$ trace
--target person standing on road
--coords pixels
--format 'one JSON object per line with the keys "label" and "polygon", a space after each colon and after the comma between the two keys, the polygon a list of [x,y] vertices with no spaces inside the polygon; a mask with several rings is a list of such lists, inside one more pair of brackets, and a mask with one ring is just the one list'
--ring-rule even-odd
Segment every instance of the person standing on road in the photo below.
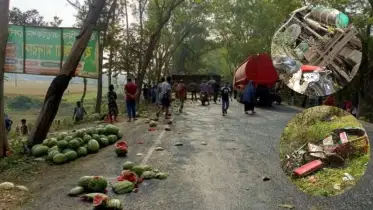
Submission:
{"label": "person standing on road", "polygon": [[191,92],[191,100],[194,101],[194,100],[197,101],[197,97],[198,85],[195,83],[193,82],[189,84],[189,88]]}
{"label": "person standing on road", "polygon": [[117,100],[117,95],[115,91],[114,90],[114,85],[110,85],[109,88],[109,90],[107,94],[108,99],[108,103],[109,117],[110,123],[117,122],[118,112],[118,108],[116,100]]}
{"label": "person standing on road", "polygon": [[162,78],[162,82],[159,87],[160,88],[160,92],[159,99],[160,97],[161,106],[159,110],[156,115],[158,117],[160,116],[161,112],[165,111],[165,119],[168,119],[169,113],[169,108],[171,104],[172,91],[171,82],[171,77],[168,76],[166,82],[164,78]]}
{"label": "person standing on road", "polygon": [[217,104],[217,102],[219,94],[220,88],[220,84],[216,82],[213,84],[213,99],[215,104]]}
{"label": "person standing on road", "polygon": [[206,80],[203,80],[201,84],[200,85],[200,99],[202,100],[203,93],[204,94],[206,94],[207,100],[208,105],[210,105],[209,95],[210,89],[209,84],[207,84]]}
{"label": "person standing on road", "polygon": [[221,92],[222,108],[222,114],[224,117],[227,113],[227,111],[229,107],[229,99],[231,94],[231,90],[228,83],[227,83],[221,88]]}
{"label": "person standing on road", "polygon": [[249,81],[248,85],[245,88],[243,92],[242,99],[243,104],[244,102],[244,108],[245,114],[249,114],[248,111],[250,111],[250,115],[256,114],[255,113],[254,109],[255,105],[255,88],[254,83],[253,81]]}
{"label": "person standing on road", "polygon": [[180,83],[179,81],[177,88],[176,86],[177,96],[178,97],[180,101],[180,105],[179,112],[182,113],[184,105],[184,102],[186,98],[186,86],[183,81],[184,80],[180,80]]}
{"label": "person standing on road", "polygon": [[76,104],[76,108],[75,106],[73,117],[76,123],[77,123],[83,120],[84,116],[88,114],[87,113],[85,109],[81,106],[81,102],[79,100]]}
{"label": "person standing on road", "polygon": [[137,86],[134,82],[133,84],[131,77],[127,79],[127,84],[126,84],[124,89],[126,96],[126,105],[128,116],[128,122],[131,122],[132,118],[135,122],[136,118],[136,97],[138,93]]}

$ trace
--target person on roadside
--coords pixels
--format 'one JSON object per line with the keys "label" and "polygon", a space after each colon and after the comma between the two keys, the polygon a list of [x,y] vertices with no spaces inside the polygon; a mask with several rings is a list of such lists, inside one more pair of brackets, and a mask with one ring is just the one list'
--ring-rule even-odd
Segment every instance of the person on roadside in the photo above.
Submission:
{"label": "person on roadside", "polygon": [[196,83],[192,82],[188,85],[188,87],[191,93],[191,100],[193,101],[197,101],[197,99],[198,85]]}
{"label": "person on roadside", "polygon": [[[244,108],[245,114],[249,114],[252,115],[256,113],[254,110],[255,106],[255,86],[253,81],[249,81],[249,82],[245,88],[242,95],[242,101],[244,104]],[[250,110],[250,114],[249,112]]]}
{"label": "person on roadside", "polygon": [[74,110],[73,118],[75,121],[77,123],[83,120],[85,115],[87,115],[87,114],[86,110],[82,106],[80,101],[78,101],[77,103],[76,101],[76,106]]}
{"label": "person on roadside", "polygon": [[10,120],[9,116],[6,114],[4,114],[4,117],[5,125],[7,133],[8,133],[12,130],[11,129],[13,122],[14,121]]}
{"label": "person on roadside", "polygon": [[109,90],[107,94],[108,101],[108,105],[109,117],[110,123],[117,122],[118,113],[119,113],[117,104],[116,99],[117,101],[117,95],[115,91],[114,90],[114,85],[110,85],[109,88]]}
{"label": "person on roadside", "polygon": [[229,99],[231,95],[231,90],[228,83],[226,83],[221,89],[221,93],[222,109],[222,114],[224,117],[227,113],[227,111],[229,107]]}
{"label": "person on roadside", "polygon": [[136,119],[136,96],[138,95],[138,91],[137,86],[132,80],[131,78],[128,78],[124,89],[126,97],[126,105],[128,116],[128,122],[135,121]]}
{"label": "person on roadside", "polygon": [[144,84],[143,93],[144,100],[147,102],[148,100],[148,95],[149,89],[147,84]]}
{"label": "person on roadside", "polygon": [[157,106],[161,106],[161,101],[160,97],[161,91],[161,85],[164,81],[164,77],[162,82],[162,79],[159,81],[156,89],[157,105]]}
{"label": "person on roadside", "polygon": [[216,105],[217,103],[217,101],[219,96],[220,88],[220,84],[216,82],[214,83],[213,84],[213,100]]}
{"label": "person on roadside", "polygon": [[166,81],[163,77],[161,80],[162,82],[159,87],[160,88],[160,92],[159,99],[160,97],[161,106],[156,115],[158,117],[160,116],[161,112],[165,111],[165,119],[168,119],[169,117],[169,110],[171,103],[172,91],[171,82],[171,78],[172,77],[168,76]]}
{"label": "person on roadside", "polygon": [[207,94],[207,102],[209,106],[210,104],[209,96],[210,88],[208,84],[207,84],[206,80],[203,80],[201,84],[200,85],[200,98],[202,99],[203,94]]}
{"label": "person on roadside", "polygon": [[26,119],[22,119],[21,122],[21,127],[20,131],[22,136],[25,136],[29,134],[29,130],[28,128]]}
{"label": "person on roadside", "polygon": [[186,86],[183,81],[184,80],[180,80],[177,87],[176,86],[177,97],[180,101],[180,103],[179,112],[182,113],[184,105],[184,104],[186,97]]}

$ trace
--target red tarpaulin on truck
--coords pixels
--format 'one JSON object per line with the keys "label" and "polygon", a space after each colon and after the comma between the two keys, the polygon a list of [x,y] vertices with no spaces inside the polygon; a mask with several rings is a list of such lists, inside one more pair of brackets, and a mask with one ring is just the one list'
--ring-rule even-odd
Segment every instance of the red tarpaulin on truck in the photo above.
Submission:
{"label": "red tarpaulin on truck", "polygon": [[278,80],[278,75],[273,65],[271,57],[267,54],[261,54],[257,55],[249,56],[247,60],[242,64],[240,66],[236,71],[234,79],[234,86],[241,89],[242,87],[246,86],[249,81],[252,80],[257,84],[255,85],[260,85],[273,86]]}

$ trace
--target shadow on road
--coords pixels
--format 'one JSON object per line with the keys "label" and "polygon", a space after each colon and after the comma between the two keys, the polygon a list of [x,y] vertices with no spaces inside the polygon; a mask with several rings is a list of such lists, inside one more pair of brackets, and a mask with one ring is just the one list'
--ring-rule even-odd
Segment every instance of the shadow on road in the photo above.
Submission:
{"label": "shadow on road", "polygon": [[274,105],[271,107],[257,107],[264,110],[273,111],[281,113],[299,113],[300,111],[293,108],[281,105]]}

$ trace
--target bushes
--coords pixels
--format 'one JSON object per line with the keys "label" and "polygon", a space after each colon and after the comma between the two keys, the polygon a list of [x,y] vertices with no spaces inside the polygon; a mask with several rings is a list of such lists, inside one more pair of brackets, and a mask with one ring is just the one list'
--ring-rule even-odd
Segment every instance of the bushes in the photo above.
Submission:
{"label": "bushes", "polygon": [[32,98],[28,96],[20,95],[18,96],[12,97],[8,97],[4,100],[6,100],[6,104],[9,109],[18,110],[27,110],[35,108],[39,108],[42,106],[43,102],[43,100],[38,98]]}

